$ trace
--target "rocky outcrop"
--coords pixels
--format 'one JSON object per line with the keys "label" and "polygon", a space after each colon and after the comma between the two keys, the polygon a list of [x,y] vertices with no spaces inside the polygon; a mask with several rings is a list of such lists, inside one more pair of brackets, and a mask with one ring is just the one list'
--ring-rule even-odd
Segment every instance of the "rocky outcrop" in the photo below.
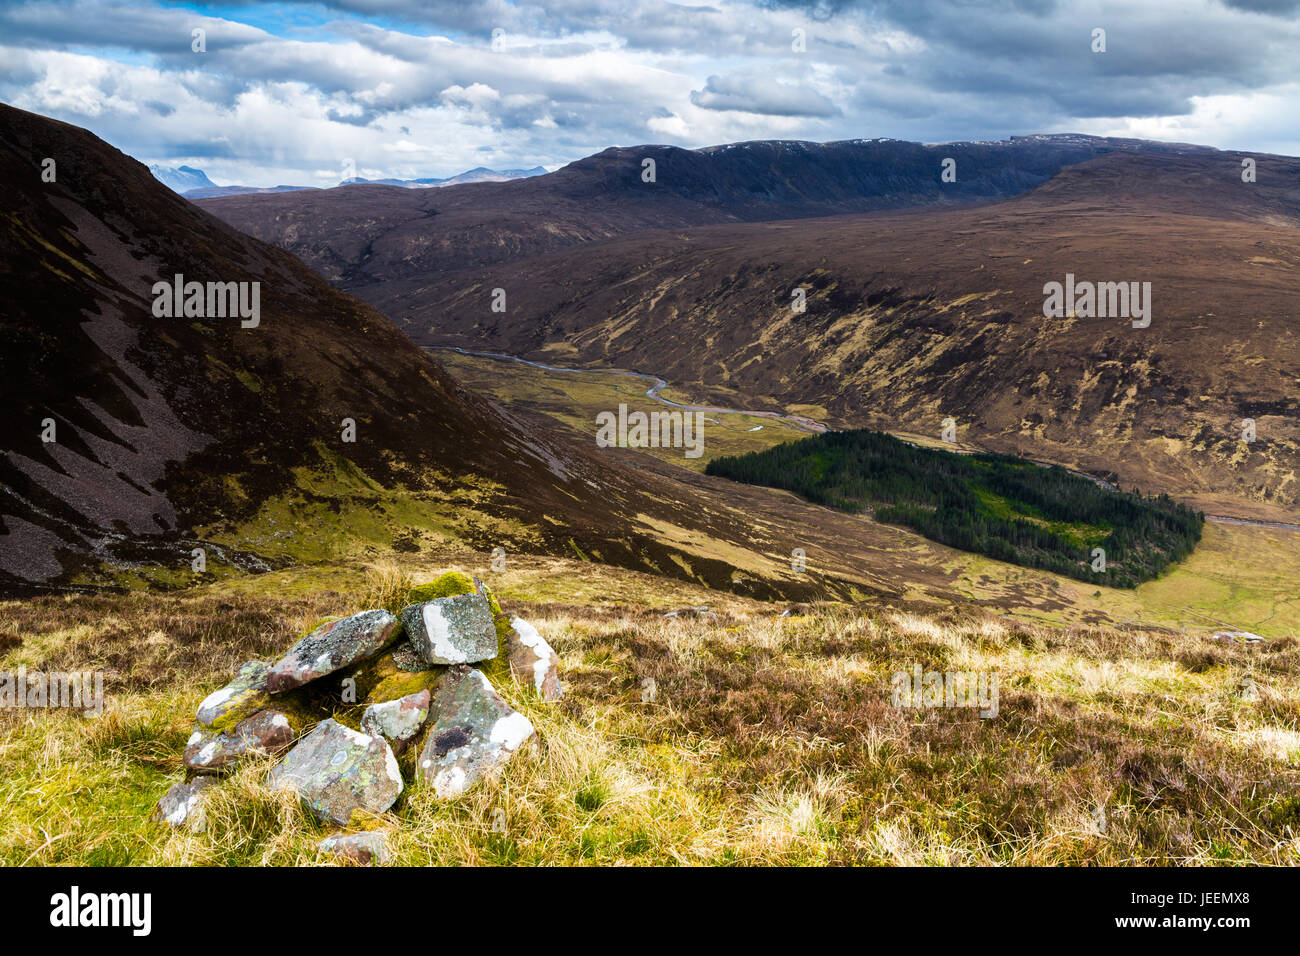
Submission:
{"label": "rocky outcrop", "polygon": [[432,709],[436,718],[428,733],[418,764],[419,774],[425,783],[431,785],[440,800],[458,796],[482,778],[495,772],[527,741],[534,736],[534,729],[527,717],[511,708],[492,687],[482,672],[466,667],[454,667],[442,677],[435,689]]}
{"label": "rocky outcrop", "polygon": [[271,771],[268,784],[296,791],[308,807],[321,818],[343,826],[384,812],[390,808],[403,791],[403,781],[395,755],[385,740],[354,731],[331,719],[325,719]]}
{"label": "rocky outcrop", "polygon": [[271,667],[267,680],[267,688],[272,695],[296,688],[347,667],[372,655],[392,643],[399,635],[399,622],[386,610],[367,610],[343,619],[324,623],[299,640],[282,659]]}
{"label": "rocky outcrop", "polygon": [[[173,826],[193,825],[205,789],[244,759],[260,755],[281,758],[268,774],[268,786],[292,790],[315,816],[342,827],[354,827],[390,810],[406,788],[396,755],[414,747],[416,781],[431,787],[437,799],[451,799],[498,772],[536,734],[531,720],[511,707],[492,685],[515,686],[510,677],[547,702],[561,698],[557,654],[530,623],[504,612],[489,588],[467,575],[452,572],[409,592],[414,600],[396,616],[386,610],[369,610],[319,625],[303,637],[275,664],[247,661],[229,683],[199,704],[197,728],[186,743],[182,760],[194,781],[173,786],[160,801],[155,817]],[[340,833],[321,842],[320,851],[345,863],[386,863],[391,857],[382,833]],[[363,689],[349,701],[318,681],[345,669]],[[391,646],[405,628],[410,640]]]}

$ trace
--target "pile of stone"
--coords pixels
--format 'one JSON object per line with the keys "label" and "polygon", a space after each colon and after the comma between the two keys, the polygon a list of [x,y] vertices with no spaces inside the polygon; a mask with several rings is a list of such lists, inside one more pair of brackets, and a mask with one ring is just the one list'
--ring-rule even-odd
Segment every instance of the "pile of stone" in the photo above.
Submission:
{"label": "pile of stone", "polygon": [[[536,735],[531,721],[504,701],[489,679],[514,680],[544,702],[561,698],[557,655],[530,623],[502,612],[491,590],[479,580],[453,571],[434,582],[413,589],[399,615],[378,608],[320,624],[301,637],[277,663],[247,661],[228,684],[202,701],[183,758],[190,780],[174,785],[160,801],[155,816],[173,826],[203,830],[203,797],[215,780],[251,754],[282,756],[269,773],[268,785],[293,791],[320,820],[343,828],[368,826],[394,805],[406,787],[398,757],[416,747],[411,786],[428,786],[438,800],[453,799],[497,771]],[[390,855],[383,832],[370,831],[334,833],[320,844],[321,851],[344,862],[384,863]]]}

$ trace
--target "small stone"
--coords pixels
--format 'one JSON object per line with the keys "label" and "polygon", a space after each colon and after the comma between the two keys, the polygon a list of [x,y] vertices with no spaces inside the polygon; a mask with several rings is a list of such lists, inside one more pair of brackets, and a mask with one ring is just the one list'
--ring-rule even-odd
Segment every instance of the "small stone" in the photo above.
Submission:
{"label": "small stone", "polygon": [[365,866],[374,865],[384,865],[390,862],[392,855],[387,843],[386,834],[371,831],[351,834],[334,834],[321,841],[318,848],[323,853],[335,857],[344,862]]}
{"label": "small stone", "polygon": [[396,618],[386,610],[369,610],[338,620],[325,623],[298,641],[281,660],[272,666],[267,681],[267,689],[273,694],[287,691],[342,669],[381,650],[398,636],[399,624]]}
{"label": "small stone", "polygon": [[668,618],[697,619],[709,619],[716,620],[718,615],[706,606],[690,606],[665,613],[661,616]]}
{"label": "small stone", "polygon": [[499,695],[480,671],[467,667],[452,667],[435,686],[432,710],[438,717],[430,729],[418,763],[422,779],[432,786],[439,799],[447,799],[460,795],[477,781],[505,764],[513,753],[534,736],[534,727],[524,715],[513,710]]}
{"label": "small stone", "polygon": [[355,732],[332,719],[326,719],[298,743],[269,775],[268,782],[271,786],[290,789],[298,793],[309,808],[321,818],[345,826],[369,815],[378,815],[388,810],[402,793],[403,783],[396,757],[385,739]]}
{"label": "small stone", "polygon": [[426,664],[443,665],[473,663],[493,658],[497,655],[498,647],[492,612],[486,597],[476,592],[469,592],[409,606],[402,611],[401,618],[411,645]]}
{"label": "small stone", "polygon": [[197,777],[191,782],[174,784],[159,801],[152,817],[174,827],[186,827],[193,832],[203,832],[206,825],[204,818],[202,804],[202,792],[218,782],[214,777]]}
{"label": "small stone", "polygon": [[391,658],[394,664],[399,670],[410,673],[415,673],[432,669],[434,665],[427,664],[414,649],[409,642],[404,642],[392,653]]}
{"label": "small stone", "polygon": [[398,752],[418,735],[428,717],[431,698],[430,690],[425,689],[395,700],[371,705],[366,708],[361,721],[361,732],[371,735],[384,737]]}
{"label": "small stone", "polygon": [[507,638],[508,658],[511,673],[516,679],[529,686],[543,699],[549,701],[559,700],[562,696],[562,689],[558,675],[558,656],[533,625],[515,616],[510,622],[511,630]]}
{"label": "small stone", "polygon": [[234,678],[224,687],[211,694],[200,704],[197,714],[198,723],[212,730],[226,730],[265,707],[269,700],[267,681],[270,665],[261,661],[249,661],[242,665]]}
{"label": "small stone", "polygon": [[255,754],[272,755],[279,753],[292,744],[295,733],[286,715],[277,710],[268,708],[246,718],[227,731],[211,732],[199,726],[188,740],[184,755],[184,765],[192,772],[202,774],[221,773],[243,757]]}

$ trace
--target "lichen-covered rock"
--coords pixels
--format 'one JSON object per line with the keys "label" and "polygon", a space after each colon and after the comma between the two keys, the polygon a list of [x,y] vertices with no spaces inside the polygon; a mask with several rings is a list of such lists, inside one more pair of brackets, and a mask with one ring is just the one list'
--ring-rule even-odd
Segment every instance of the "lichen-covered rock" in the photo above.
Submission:
{"label": "lichen-covered rock", "polygon": [[480,779],[505,764],[513,753],[534,735],[534,727],[524,715],[513,710],[499,695],[480,671],[466,667],[452,667],[440,680],[435,688],[432,709],[437,718],[430,729],[418,763],[419,774],[441,800],[458,796]]}
{"label": "lichen-covered rock", "polygon": [[495,657],[499,649],[491,610],[486,597],[474,591],[410,606],[402,611],[401,620],[411,645],[426,663],[438,665],[474,663]]}
{"label": "lichen-covered rock", "polygon": [[510,619],[510,630],[507,640],[508,657],[511,674],[519,681],[529,686],[544,700],[555,701],[562,697],[562,689],[558,674],[558,656],[533,625],[517,617]]}
{"label": "lichen-covered rock", "polygon": [[374,736],[383,736],[398,752],[418,735],[428,717],[431,698],[430,690],[425,689],[395,700],[367,706],[361,721],[361,732]]}
{"label": "lichen-covered rock", "polygon": [[334,834],[321,841],[318,848],[321,852],[346,862],[359,865],[385,865],[391,860],[391,854],[385,833],[370,831],[350,834]]}
{"label": "lichen-covered rock", "polygon": [[300,639],[282,659],[271,667],[267,680],[267,689],[273,694],[290,690],[351,665],[381,650],[399,635],[399,621],[386,610],[369,610],[341,619],[327,622]]}
{"label": "lichen-covered rock", "polygon": [[197,722],[206,728],[219,731],[228,729],[265,707],[271,698],[266,688],[270,665],[261,661],[249,661],[242,665],[234,678],[224,687],[205,698],[198,708]]}
{"label": "lichen-covered rock", "polygon": [[222,772],[244,757],[255,754],[275,755],[293,743],[295,732],[287,716],[277,710],[268,708],[242,720],[229,730],[214,732],[198,727],[188,740],[184,755],[184,764],[190,771],[201,774],[213,774]]}
{"label": "lichen-covered rock", "polygon": [[174,827],[185,826],[193,832],[202,832],[205,828],[205,823],[202,805],[202,792],[218,782],[214,777],[199,777],[188,783],[178,783],[172,786],[159,801],[152,817]]}
{"label": "lichen-covered rock", "polygon": [[290,789],[298,793],[306,805],[320,817],[341,826],[387,811],[402,793],[403,783],[395,755],[385,739],[356,732],[331,719],[326,719],[298,743],[271,772],[267,782],[273,787]]}

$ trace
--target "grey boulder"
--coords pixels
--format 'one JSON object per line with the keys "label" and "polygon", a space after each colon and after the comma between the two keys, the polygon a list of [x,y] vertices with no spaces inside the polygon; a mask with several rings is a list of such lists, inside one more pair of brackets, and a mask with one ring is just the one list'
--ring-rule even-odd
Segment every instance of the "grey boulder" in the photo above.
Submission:
{"label": "grey boulder", "polygon": [[174,827],[186,827],[193,832],[202,832],[205,828],[202,801],[203,791],[217,783],[214,777],[199,777],[188,783],[177,783],[160,799],[152,817]]}
{"label": "grey boulder", "polygon": [[386,834],[371,831],[351,834],[336,834],[325,838],[317,847],[320,851],[341,861],[358,865],[385,865],[391,860],[391,852],[388,846]]}
{"label": "grey boulder", "polygon": [[482,593],[469,592],[409,606],[400,613],[409,643],[426,664],[440,665],[473,663],[496,657],[498,650],[493,616],[488,600]]}
{"label": "grey boulder", "polygon": [[395,700],[371,705],[366,708],[361,721],[362,733],[385,738],[398,751],[418,735],[428,717],[431,698],[430,690],[425,689]]}
{"label": "grey boulder", "polygon": [[265,707],[269,700],[267,681],[270,665],[261,661],[249,661],[242,665],[234,678],[224,687],[212,693],[200,704],[197,714],[198,723],[209,729],[226,730]]}
{"label": "grey boulder", "polygon": [[499,695],[480,671],[466,667],[453,667],[440,678],[434,690],[433,710],[437,719],[430,729],[418,762],[419,773],[426,784],[431,785],[439,799],[457,797],[480,779],[495,772],[527,741],[534,736],[534,729],[527,717],[511,708]]}
{"label": "grey boulder", "polygon": [[549,701],[559,700],[563,695],[558,673],[558,656],[534,626],[520,618],[515,617],[510,620],[511,629],[507,641],[509,667],[513,678],[529,686],[543,699]]}
{"label": "grey boulder", "polygon": [[349,666],[381,650],[398,636],[398,620],[386,610],[368,610],[342,619],[325,623],[298,641],[283,658],[271,667],[267,680],[267,689],[273,694],[293,689]]}
{"label": "grey boulder", "polygon": [[195,773],[204,774],[220,773],[244,757],[252,755],[275,755],[292,744],[295,733],[286,715],[274,709],[265,709],[244,719],[229,730],[215,732],[198,727],[187,742],[183,758],[186,768]]}
{"label": "grey boulder", "polygon": [[354,731],[331,719],[326,719],[298,743],[271,772],[268,782],[272,787],[289,789],[298,793],[305,804],[320,817],[343,826],[387,811],[402,793],[403,783],[396,757],[386,741]]}

